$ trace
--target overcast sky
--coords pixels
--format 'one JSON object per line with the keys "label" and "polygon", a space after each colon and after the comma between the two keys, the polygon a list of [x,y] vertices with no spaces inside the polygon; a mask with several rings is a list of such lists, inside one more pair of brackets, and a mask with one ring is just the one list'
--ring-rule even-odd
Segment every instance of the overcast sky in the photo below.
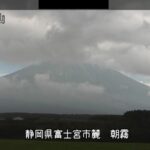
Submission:
{"label": "overcast sky", "polygon": [[0,24],[0,74],[3,75],[15,71],[20,68],[30,64],[45,61],[72,63],[77,63],[88,62],[113,68],[128,74],[135,78],[145,82],[150,83],[150,42],[150,11],[99,11],[93,10],[89,11],[69,10],[65,11],[2,11],[0,12],[6,16],[6,24]]}
{"label": "overcast sky", "polygon": [[[21,111],[28,112],[56,112],[56,105],[59,113],[65,113],[111,113],[122,113],[128,110],[137,109],[149,109],[149,100],[150,92],[149,88],[125,77],[114,71],[105,69],[97,69],[97,67],[89,67],[94,65],[80,65],[83,63],[96,64],[117,70],[124,74],[137,80],[143,84],[150,85],[150,24],[150,11],[122,11],[74,10],[75,11],[68,10],[52,11],[1,11],[2,16],[4,14],[6,19],[5,24],[0,24],[0,75],[9,74],[30,65],[48,61],[48,63],[44,63],[32,66],[10,76],[0,79],[0,112],[7,111],[11,112],[13,111],[17,112]],[[56,63],[60,64],[53,70],[50,63]],[[79,65],[64,65],[64,63],[76,63]],[[65,66],[70,66],[71,68],[64,70]]]}

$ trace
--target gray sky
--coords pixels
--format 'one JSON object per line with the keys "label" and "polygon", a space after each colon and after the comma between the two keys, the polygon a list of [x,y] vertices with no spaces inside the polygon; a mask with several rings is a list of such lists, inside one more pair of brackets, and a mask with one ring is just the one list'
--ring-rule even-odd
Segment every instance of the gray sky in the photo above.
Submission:
{"label": "gray sky", "polygon": [[[0,72],[2,74],[10,72],[10,68],[16,68],[16,66],[23,66],[48,60],[53,62],[55,61],[71,63],[79,63],[84,62],[95,63],[101,65],[105,65],[118,70],[132,74],[136,77],[134,74],[139,74],[143,76],[150,76],[150,44],[150,11],[100,11],[96,10],[88,11],[81,11],[77,10],[72,11],[68,10],[66,11],[2,11],[0,12],[6,15],[6,24],[0,26]],[[8,69],[8,64],[11,65]]]}
{"label": "gray sky", "polygon": [[148,0],[109,0],[109,8],[112,9],[127,10],[149,10],[150,8],[150,1]]}
{"label": "gray sky", "polygon": [[38,9],[38,0],[10,0],[12,1],[8,0],[0,0],[0,9],[9,10],[27,10]]}

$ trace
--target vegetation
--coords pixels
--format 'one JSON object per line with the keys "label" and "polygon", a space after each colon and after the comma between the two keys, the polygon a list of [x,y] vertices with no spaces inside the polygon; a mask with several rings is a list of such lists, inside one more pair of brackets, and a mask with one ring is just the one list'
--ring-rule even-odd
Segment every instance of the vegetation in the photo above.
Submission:
{"label": "vegetation", "polygon": [[[104,137],[100,140],[103,142],[113,142],[115,141],[110,138],[110,130],[113,129],[129,129],[129,139],[124,142],[145,142],[150,143],[150,111],[143,111],[137,110],[135,111],[131,111],[127,112],[123,115],[67,115],[45,114],[37,114],[15,113],[8,113],[0,114],[0,138],[3,139],[25,139],[25,130],[28,129],[33,129],[31,130],[40,129],[59,129],[63,130],[70,129],[68,130],[81,129],[100,129],[101,131],[101,136]],[[14,117],[21,117],[24,119],[22,120],[13,120]],[[117,142],[122,142],[118,140],[117,140]]]}
{"label": "vegetation", "polygon": [[45,142],[33,141],[15,140],[0,140],[0,143],[1,149],[8,150],[44,150],[51,150],[49,149],[56,150],[121,150],[149,150],[150,148],[150,144],[134,143],[107,143],[89,142]]}

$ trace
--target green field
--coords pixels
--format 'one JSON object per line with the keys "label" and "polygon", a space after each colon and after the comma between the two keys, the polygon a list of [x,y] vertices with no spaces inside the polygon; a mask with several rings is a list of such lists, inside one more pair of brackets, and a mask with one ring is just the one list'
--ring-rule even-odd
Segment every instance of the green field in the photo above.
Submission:
{"label": "green field", "polygon": [[0,140],[0,149],[3,150],[150,150],[150,144],[130,143],[106,143],[82,142],[46,142],[32,141],[14,140]]}

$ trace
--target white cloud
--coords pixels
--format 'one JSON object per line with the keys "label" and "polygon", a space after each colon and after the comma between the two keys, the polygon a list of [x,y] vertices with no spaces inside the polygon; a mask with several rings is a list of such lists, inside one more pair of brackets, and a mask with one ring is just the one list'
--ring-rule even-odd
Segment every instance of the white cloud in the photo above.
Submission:
{"label": "white cloud", "polygon": [[56,91],[61,94],[69,94],[67,95],[71,94],[72,96],[81,95],[79,94],[85,95],[83,94],[88,95],[92,94],[92,96],[95,95],[100,95],[104,93],[105,92],[105,88],[103,86],[99,86],[93,85],[87,82],[88,83],[74,83],[64,82],[66,83],[56,82],[51,80],[49,74],[47,73],[44,74],[36,74],[34,77],[35,82],[38,87],[39,88],[43,91],[45,92]]}
{"label": "white cloud", "polygon": [[142,81],[138,81],[141,83],[145,85],[150,87],[150,83]]}
{"label": "white cloud", "polygon": [[49,82],[50,78],[50,76],[47,72],[47,74],[36,74],[34,78],[36,82]]}
{"label": "white cloud", "polygon": [[0,73],[0,77],[5,76],[7,74],[3,73]]}

